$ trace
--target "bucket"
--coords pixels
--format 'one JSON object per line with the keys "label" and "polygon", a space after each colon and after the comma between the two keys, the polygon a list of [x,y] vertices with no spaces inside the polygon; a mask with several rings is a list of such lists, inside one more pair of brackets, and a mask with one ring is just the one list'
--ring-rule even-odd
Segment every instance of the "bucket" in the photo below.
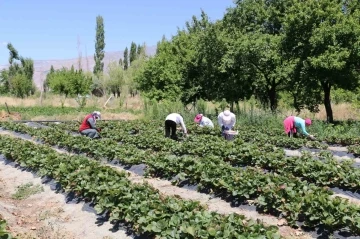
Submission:
{"label": "bucket", "polygon": [[237,131],[228,130],[224,131],[224,137],[227,141],[231,141],[234,140],[236,134],[237,136],[238,132],[238,131]]}

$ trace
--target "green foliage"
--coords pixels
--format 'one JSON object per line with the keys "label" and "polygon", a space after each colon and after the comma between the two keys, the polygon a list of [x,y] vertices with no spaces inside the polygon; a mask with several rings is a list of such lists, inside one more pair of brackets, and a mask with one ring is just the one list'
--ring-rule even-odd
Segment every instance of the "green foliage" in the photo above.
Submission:
{"label": "green foliage", "polygon": [[[333,121],[331,105],[331,93],[333,88],[353,91],[359,84],[359,72],[360,44],[359,5],[352,1],[342,1],[322,0],[318,1],[286,0],[272,1],[260,0],[235,1],[235,7],[228,8],[222,20],[211,22],[202,10],[200,18],[193,16],[191,20],[185,23],[185,28],[180,30],[169,40],[164,37],[158,44],[156,55],[150,59],[141,76],[137,77],[139,88],[149,97],[158,101],[164,99],[176,100],[180,99],[183,104],[193,104],[200,98],[210,101],[220,101],[224,98],[232,109],[237,102],[248,99],[253,95],[261,102],[263,107],[276,112],[279,102],[283,104],[286,95],[286,105],[293,107],[299,112],[305,108],[316,113],[319,109],[319,104],[324,103],[329,122]],[[340,100],[336,96],[336,103]]]}
{"label": "green foliage", "polygon": [[[323,99],[327,114],[328,121],[333,123],[333,118],[330,99],[331,88],[354,89],[359,83],[359,77],[358,63],[360,59],[360,53],[358,49],[360,45],[360,28],[358,20],[358,7],[349,5],[345,12],[343,1],[322,0],[320,1],[309,1],[293,0],[292,5],[287,10],[284,28],[285,34],[283,50],[297,62],[297,69],[293,78],[302,85],[302,90],[312,92],[313,90],[323,91]],[[317,97],[317,103],[320,103],[321,98]]]}
{"label": "green foliage", "polygon": [[127,70],[129,66],[129,57],[128,48],[126,47],[124,51],[124,58],[123,62],[124,66],[124,70]]}
{"label": "green foliage", "polygon": [[[299,148],[305,146],[326,149],[326,144],[301,138],[297,139],[281,136],[282,128],[268,128],[268,124],[257,126],[246,125],[238,127],[242,133],[232,142],[228,142],[219,137],[218,129],[200,129],[194,125],[188,127],[193,134],[181,143],[163,137],[163,121],[125,121],[123,122],[100,122],[104,139],[97,141],[64,133],[64,130],[78,131],[78,124],[71,123],[62,125],[50,124],[51,128],[43,129],[36,129],[24,125],[5,122],[0,124],[3,128],[29,134],[43,141],[47,144],[63,147],[72,152],[83,153],[90,157],[100,160],[118,159],[122,164],[133,165],[143,163],[147,164],[146,175],[167,178],[179,177],[172,184],[176,184],[183,180],[199,185],[199,190],[205,189],[225,197],[231,196],[241,202],[252,201],[259,210],[286,219],[289,225],[296,226],[296,221],[300,219],[310,228],[315,228],[321,225],[330,233],[347,227],[354,235],[360,235],[360,228],[357,222],[360,218],[360,208],[346,199],[330,197],[333,193],[326,187],[343,187],[357,190],[360,186],[358,180],[360,170],[352,166],[352,160],[338,161],[328,152],[324,151],[317,155],[320,160],[315,160],[311,154],[305,154],[300,157],[286,157],[281,147]],[[0,151],[11,160],[16,160],[22,164],[37,169],[45,175],[56,175],[61,184],[65,184],[68,190],[75,190],[94,202],[97,206],[98,211],[109,210],[120,207],[124,210],[129,207],[125,202],[133,205],[137,200],[137,196],[132,196],[130,201],[125,199],[131,194],[137,195],[131,184],[127,184],[122,180],[126,193],[113,196],[118,200],[113,202],[107,195],[107,201],[97,200],[101,198],[98,188],[108,189],[101,186],[104,173],[110,179],[111,171],[98,173],[98,164],[87,165],[88,160],[82,160],[77,156],[73,156],[72,160],[62,159],[53,154],[51,150],[42,146],[27,146],[31,143],[2,136],[0,140]],[[161,203],[152,204],[147,200],[154,200],[155,196],[148,194],[146,205],[168,205],[166,200]],[[94,177],[93,175],[103,175],[95,177],[96,187],[82,181]],[[161,210],[163,220],[167,212],[166,207]],[[133,215],[129,211],[126,215],[129,223]],[[197,227],[190,232],[197,233],[202,230]],[[202,216],[196,224],[204,224]],[[129,129],[133,129],[137,134],[129,134]],[[226,233],[222,228],[216,233]],[[136,215],[145,212],[138,210]],[[208,233],[215,234],[212,228]],[[238,227],[243,224],[236,221]],[[142,194],[147,192],[143,187]],[[194,206],[188,209],[194,211]],[[117,183],[121,179],[116,177]],[[143,210],[148,213],[144,205]],[[69,181],[69,172],[72,180]]]}
{"label": "green foliage", "polygon": [[20,200],[25,199],[33,195],[44,191],[43,187],[40,185],[34,185],[31,183],[27,183],[19,186],[17,190],[12,196],[13,199]]}
{"label": "green foliage", "polygon": [[199,99],[196,103],[196,108],[197,112],[205,115],[207,114],[207,108],[206,101],[202,100],[204,99]]}
{"label": "green foliage", "polygon": [[91,77],[87,76],[80,70],[76,70],[75,71],[73,67],[69,70],[65,68],[49,72],[46,78],[46,82],[45,83],[49,90],[57,94],[65,95],[65,97],[72,96],[84,95],[89,94],[92,81]]}
{"label": "green foliage", "polygon": [[35,87],[32,80],[33,75],[34,71],[34,65],[33,60],[29,58],[25,58],[19,55],[17,51],[10,42],[7,46],[10,54],[9,59],[9,68],[5,69],[0,72],[0,92],[8,92],[18,97],[24,98],[25,97],[31,95],[35,93]]}
{"label": "green foliage", "polygon": [[93,71],[94,74],[99,74],[103,72],[104,65],[103,61],[105,54],[104,50],[105,46],[105,34],[103,17],[101,16],[97,16],[96,19],[96,31],[95,48],[95,52],[94,56],[95,64]]}
{"label": "green foliage", "polygon": [[137,55],[137,46],[135,42],[132,42],[130,48],[129,62],[130,64],[130,66],[135,59],[136,61]]}
{"label": "green foliage", "polygon": [[7,224],[5,220],[3,219],[2,218],[0,214],[0,238],[3,239],[15,239],[17,238],[13,237],[12,236],[7,230]]}
{"label": "green foliage", "polygon": [[144,70],[135,79],[137,83],[140,90],[144,91],[145,95],[151,99],[160,100],[166,99],[176,101],[181,93],[181,75],[178,68],[176,61],[176,57],[171,53],[171,43],[165,41],[159,45],[159,53],[155,58],[150,58],[147,62]]}
{"label": "green foliage", "polygon": [[[84,201],[91,201],[95,206],[97,213],[108,212],[110,216],[109,221],[121,222],[126,221],[127,225],[137,235],[145,235],[151,238],[179,238],[183,237],[194,238],[233,238],[241,236],[248,238],[279,238],[278,228],[274,226],[267,227],[252,220],[248,220],[243,216],[235,214],[223,215],[214,212],[210,212],[196,201],[184,200],[160,194],[157,190],[147,184],[132,183],[125,172],[120,172],[113,168],[105,166],[100,162],[93,161],[81,156],[70,156],[56,153],[53,149],[10,137],[0,136],[0,152],[6,156],[9,160],[13,160],[43,176],[47,176],[56,179],[65,191],[72,192]],[[132,158],[145,156],[147,154],[132,151],[137,155]],[[122,149],[122,153],[129,154]],[[73,137],[80,139],[81,137]]]}
{"label": "green foliage", "polygon": [[87,101],[86,103],[88,97],[89,97],[88,95],[84,96],[78,95],[75,99],[78,104],[80,109],[83,109],[86,105]]}
{"label": "green foliage", "polygon": [[122,66],[119,65],[115,62],[113,62],[108,65],[108,76],[106,76],[105,87],[106,90],[111,93],[120,95],[123,90],[124,85],[126,81],[126,77],[125,72]]}
{"label": "green foliage", "polygon": [[11,77],[13,78],[10,78],[9,84],[11,87],[11,93],[18,97],[25,98],[23,97],[30,95],[31,93],[29,92],[33,91],[34,92],[35,90],[31,80],[30,82],[29,80],[26,76],[26,75],[20,73],[16,73],[16,74]]}

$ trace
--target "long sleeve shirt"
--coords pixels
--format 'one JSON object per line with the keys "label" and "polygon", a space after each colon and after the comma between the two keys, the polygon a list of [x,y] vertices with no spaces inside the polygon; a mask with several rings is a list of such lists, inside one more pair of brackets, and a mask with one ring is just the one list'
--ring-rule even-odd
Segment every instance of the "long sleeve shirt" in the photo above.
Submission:
{"label": "long sleeve shirt", "polygon": [[93,117],[91,117],[87,120],[90,125],[92,129],[97,129],[96,124],[96,122]]}
{"label": "long sleeve shirt", "polygon": [[176,124],[180,124],[185,134],[187,134],[187,130],[182,116],[180,114],[176,113],[172,113],[167,116],[165,120],[170,120],[176,123]]}
{"label": "long sleeve shirt", "polygon": [[224,115],[223,112],[221,112],[218,117],[218,123],[221,128],[223,126],[228,128],[231,129],[233,128],[236,122],[236,118],[235,114],[231,113],[230,114],[231,120],[228,122],[224,121],[223,119]]}
{"label": "long sleeve shirt", "polygon": [[202,127],[206,126],[209,127],[214,128],[214,125],[212,121],[208,118],[204,116],[203,116],[201,120],[199,125]]}
{"label": "long sleeve shirt", "polygon": [[295,126],[297,129],[297,130],[301,129],[302,133],[306,136],[308,136],[309,135],[306,130],[305,124],[305,120],[299,117],[294,117],[294,122]]}

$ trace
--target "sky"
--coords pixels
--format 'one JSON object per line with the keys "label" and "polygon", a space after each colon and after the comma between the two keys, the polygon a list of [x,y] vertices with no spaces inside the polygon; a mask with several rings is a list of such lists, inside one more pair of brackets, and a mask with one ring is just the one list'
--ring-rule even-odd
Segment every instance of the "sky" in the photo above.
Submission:
{"label": "sky", "polygon": [[105,34],[105,51],[123,51],[125,47],[129,48],[132,41],[139,45],[145,42],[147,46],[154,46],[164,35],[169,38],[176,33],[178,27],[183,28],[186,21],[191,20],[193,15],[200,16],[202,8],[212,21],[221,19],[228,8],[234,6],[233,0],[114,0],[63,0],[59,1],[39,0],[0,0],[0,65],[7,64],[9,55],[6,45],[10,41],[22,57],[29,57],[35,60],[69,59],[78,57],[77,45],[79,38],[82,56],[94,54],[95,42],[95,36],[96,16],[100,15],[104,18]]}

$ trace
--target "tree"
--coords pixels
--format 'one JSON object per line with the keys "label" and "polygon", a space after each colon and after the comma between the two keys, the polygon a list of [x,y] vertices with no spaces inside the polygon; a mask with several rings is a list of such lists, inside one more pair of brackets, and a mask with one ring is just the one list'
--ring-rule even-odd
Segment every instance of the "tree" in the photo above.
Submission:
{"label": "tree", "polygon": [[23,98],[32,94],[34,94],[35,90],[32,79],[34,71],[34,66],[33,60],[29,58],[25,58],[19,55],[17,51],[10,42],[7,46],[9,53],[9,68],[2,70],[0,75],[2,88],[2,91],[9,92],[15,95],[15,96]]}
{"label": "tree", "polygon": [[[331,104],[331,98],[330,94],[332,87],[343,89],[352,89],[359,84],[359,70],[360,52],[358,51],[360,44],[359,4],[348,4],[341,1],[325,0],[313,1],[293,0],[292,5],[288,10],[286,15],[285,36],[283,43],[283,50],[296,61],[297,65],[294,74],[295,83],[297,83],[302,91],[306,92],[323,91],[323,103],[326,110],[328,122],[333,122],[333,114]],[[300,98],[300,103],[307,101]],[[319,104],[320,100],[312,103]],[[303,97],[310,97],[303,93]]]}
{"label": "tree", "polygon": [[124,70],[127,70],[129,66],[129,57],[128,48],[126,47],[124,51],[124,58],[123,62],[124,64]]}
{"label": "tree", "polygon": [[138,85],[135,79],[144,72],[145,67],[148,59],[145,53],[146,49],[146,45],[144,44],[140,47],[141,49],[138,56],[137,56],[136,60],[134,60],[129,68],[126,73],[126,84],[128,88],[128,91],[133,98],[137,93]]}
{"label": "tree", "polygon": [[97,16],[96,21],[96,35],[95,48],[95,52],[94,56],[95,64],[93,71],[94,74],[98,74],[103,72],[104,65],[103,61],[105,54],[104,50],[105,46],[105,35],[103,17],[101,16]]}
{"label": "tree", "polygon": [[137,54],[136,52],[137,57],[141,55],[142,50],[143,50],[141,45],[139,44],[138,43],[137,50]]}
{"label": "tree", "polygon": [[136,61],[137,51],[137,46],[133,41],[131,44],[130,51],[130,56],[129,58],[130,66],[131,64],[135,59]]}
{"label": "tree", "polygon": [[205,65],[203,52],[205,46],[202,45],[202,41],[205,37],[206,31],[211,25],[207,16],[204,11],[202,11],[200,20],[196,16],[192,16],[192,20],[185,23],[186,27],[184,30],[178,30],[177,35],[173,37],[172,41],[173,47],[172,54],[176,56],[178,66],[182,76],[182,93],[180,96],[180,100],[185,104],[191,103],[195,104],[196,101],[201,98],[205,99],[209,99],[206,93],[208,89],[207,87],[209,82],[212,82],[212,78],[208,72],[209,72]]}
{"label": "tree", "polygon": [[113,94],[114,94],[115,97],[119,97],[121,92],[123,92],[123,88],[125,83],[125,73],[122,67],[123,66],[121,66],[115,62],[111,62],[108,66],[108,74],[107,79],[105,85],[106,85],[106,89]]}
{"label": "tree", "polygon": [[172,49],[171,42],[163,41],[159,46],[158,54],[154,57],[149,59],[146,64],[141,74],[138,74],[135,79],[138,85],[139,89],[143,91],[146,96],[157,101],[161,100],[166,99],[173,101],[177,100],[181,94],[181,74],[178,67],[176,60],[176,56],[172,53]]}
{"label": "tree", "polygon": [[261,101],[264,106],[269,106],[272,111],[277,110],[279,92],[288,88],[288,80],[294,66],[293,62],[287,59],[281,50],[281,45],[283,37],[282,27],[283,29],[285,10],[289,4],[289,0],[279,0],[275,1],[263,0],[238,0],[234,8],[229,9],[224,18],[225,30],[230,40],[227,44],[229,48],[226,55],[227,62],[233,62],[240,61],[238,65],[241,63],[243,70],[249,73],[250,77],[252,92]]}
{"label": "tree", "polygon": [[45,85],[52,91],[57,94],[64,95],[66,97],[70,96],[74,96],[88,94],[90,91],[90,87],[92,83],[91,77],[87,76],[80,70],[75,70],[73,66],[70,70],[64,68],[57,70],[48,73],[46,78]]}

